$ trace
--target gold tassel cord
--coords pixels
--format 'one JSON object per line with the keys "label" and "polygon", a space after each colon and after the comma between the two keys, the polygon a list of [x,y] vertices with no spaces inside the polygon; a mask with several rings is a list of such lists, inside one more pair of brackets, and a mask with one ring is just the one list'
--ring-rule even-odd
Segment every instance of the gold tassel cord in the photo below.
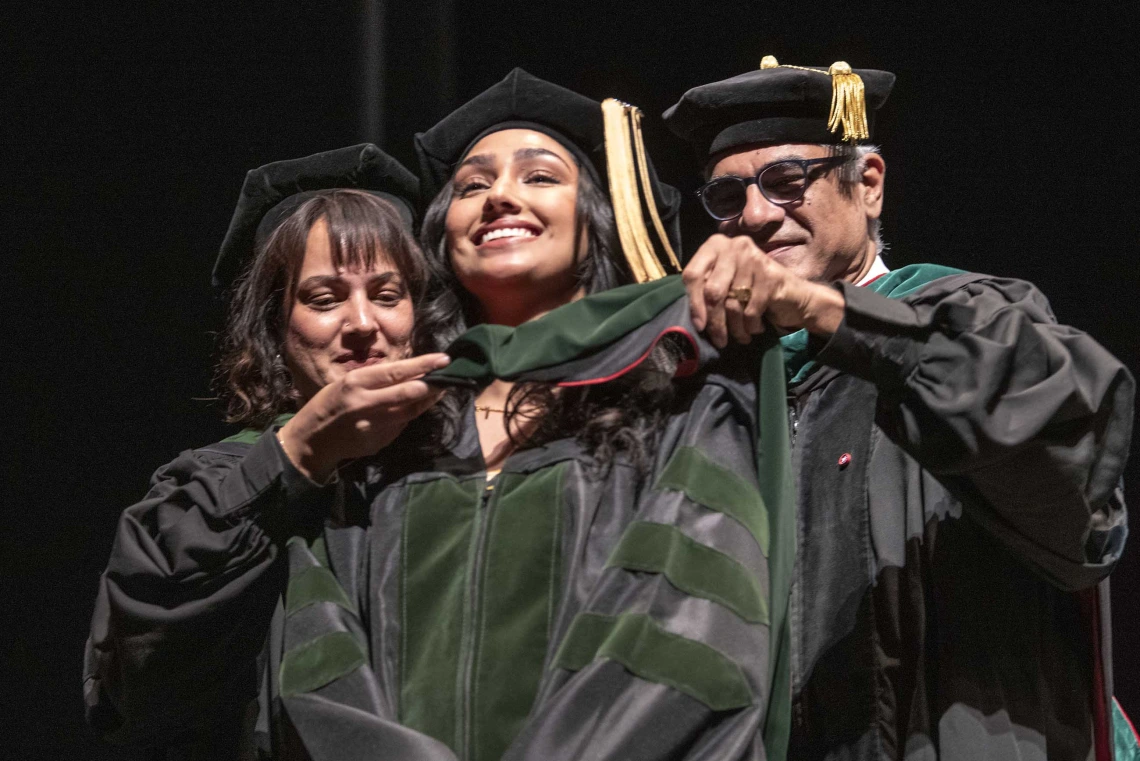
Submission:
{"label": "gold tassel cord", "polygon": [[827,72],[832,78],[832,96],[831,111],[829,116],[828,129],[834,133],[841,124],[844,131],[843,140],[851,142],[868,139],[869,135],[865,101],[865,87],[861,78],[853,72],[846,62],[841,61],[834,63]]}
{"label": "gold tassel cord", "polygon": [[634,106],[622,103],[623,106],[627,145],[625,151],[630,160],[629,168],[630,198],[632,204],[630,208],[631,221],[637,243],[637,253],[641,260],[642,266],[650,280],[655,280],[667,275],[651,241],[644,213],[646,207],[656,210],[651,190],[648,202],[641,191],[636,155],[636,138],[640,135],[635,119],[641,112]]}
{"label": "gold tassel cord", "polygon": [[635,172],[631,130],[630,107],[614,99],[608,99],[602,102],[607,163],[611,198],[620,241],[635,280],[640,283],[664,277],[665,273],[655,255],[643,217]]}
{"label": "gold tassel cord", "polygon": [[629,204],[628,198],[629,184],[623,181],[622,172],[623,167],[628,167],[629,161],[623,154],[625,125],[622,105],[616,100],[608,99],[602,102],[604,125],[605,147],[611,199],[614,210],[616,224],[622,249],[634,279],[639,283],[645,282],[649,279],[641,263],[640,257],[635,255],[636,246],[635,237],[626,209]]}
{"label": "gold tassel cord", "polygon": [[[845,61],[837,61],[831,65],[826,73],[832,79],[832,95],[831,106],[827,128],[833,133],[843,126],[843,140],[851,143],[868,139],[870,135],[866,109],[865,86],[862,80]],[[788,68],[824,74],[821,70],[807,67],[779,64],[775,56],[767,55],[761,60],[760,69]]]}
{"label": "gold tassel cord", "polygon": [[642,193],[646,205],[662,248],[676,272],[681,272],[681,267],[677,255],[672,247],[659,214],[649,175],[647,158],[640,124],[642,116],[640,109],[632,108],[631,115],[631,126],[635,147]]}

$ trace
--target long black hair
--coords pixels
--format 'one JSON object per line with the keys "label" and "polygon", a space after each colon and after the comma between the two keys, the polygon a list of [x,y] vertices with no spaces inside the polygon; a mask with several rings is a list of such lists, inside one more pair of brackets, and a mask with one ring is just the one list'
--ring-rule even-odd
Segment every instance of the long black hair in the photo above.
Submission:
{"label": "long black hair", "polygon": [[[672,377],[681,355],[678,346],[670,341],[662,341],[640,366],[617,381],[600,385],[561,389],[557,394],[548,384],[520,383],[513,388],[506,406],[505,424],[512,443],[519,448],[532,447],[572,435],[582,442],[598,463],[606,467],[623,452],[637,466],[644,467],[673,400]],[[420,240],[431,276],[426,296],[416,304],[415,353],[441,351],[480,319],[480,308],[474,297],[463,287],[453,269],[445,231],[446,218],[455,193],[451,181],[442,188],[426,210]],[[620,244],[611,202],[586,171],[579,171],[576,204],[578,236],[586,236],[586,253],[580,261],[577,274],[578,287],[587,295],[634,282]],[[457,390],[448,393],[428,415],[434,440],[446,447],[455,441],[472,392]]]}

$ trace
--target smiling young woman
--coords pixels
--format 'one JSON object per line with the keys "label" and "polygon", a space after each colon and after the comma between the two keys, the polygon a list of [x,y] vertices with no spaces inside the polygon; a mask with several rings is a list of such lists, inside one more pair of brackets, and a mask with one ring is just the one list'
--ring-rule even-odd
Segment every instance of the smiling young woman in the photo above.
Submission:
{"label": "smiling young woman", "polygon": [[[764,702],[751,697],[766,673],[764,526],[752,511],[760,502],[753,446],[756,408],[742,360],[725,354],[716,369],[697,367],[719,356],[693,329],[679,279],[624,290],[647,296],[630,326],[615,331],[612,339],[578,355],[563,350],[615,325],[605,299],[636,280],[619,227],[632,221],[612,201],[621,193],[656,212],[666,247],[676,248],[677,193],[657,181],[646,157],[631,166],[614,159],[614,131],[636,146],[628,121],[614,130],[600,103],[517,70],[417,138],[427,208],[421,238],[432,276],[426,297],[417,304],[414,351],[450,350],[454,366],[479,367],[515,350],[538,355],[547,379],[485,373],[466,386],[460,376],[428,376],[428,383],[455,383],[436,406],[377,458],[369,486],[367,537],[349,540],[324,531],[324,548],[369,640],[365,666],[341,669],[329,685],[314,679],[283,702],[313,757],[365,758],[373,747],[394,747],[406,759],[652,759],[749,746],[757,735]],[[411,463],[412,433],[433,443],[430,455]],[[642,169],[644,196],[628,194]],[[330,622],[320,631],[330,639],[345,627]]]}
{"label": "smiling young woman", "polygon": [[[468,328],[478,324],[517,326],[584,296],[634,282],[633,272],[621,242],[612,202],[601,104],[516,70],[505,79],[417,138],[425,194],[436,193],[425,213],[421,239],[432,270],[431,288],[417,311],[421,351],[441,350]],[[551,392],[548,384],[513,384],[498,380],[480,391],[475,399],[461,391],[447,395],[435,413],[442,442],[453,442],[470,406],[479,413],[474,420],[488,468],[495,471],[515,448],[536,446],[571,429],[608,459],[619,449],[640,461],[653,436],[648,433],[668,398],[630,405],[628,395],[650,387],[665,395],[672,390],[640,376],[671,375],[678,358],[667,340],[638,370],[618,384],[591,390]],[[645,159],[652,181],[647,195],[666,230],[665,248],[679,249],[677,218],[679,193],[657,180]]]}
{"label": "smiling young woman", "polygon": [[[418,139],[430,203],[423,230],[431,279],[427,289],[397,207],[367,192],[330,188],[277,175],[291,201],[265,196],[266,177],[250,176],[245,241],[256,256],[237,290],[223,369],[232,418],[252,427],[235,438],[185,454],[158,474],[149,497],[125,512],[94,617],[86,685],[91,719],[107,736],[153,745],[195,742],[190,756],[238,759],[252,745],[265,757],[364,760],[382,755],[414,761],[708,756],[753,745],[760,729],[767,667],[767,526],[756,464],[757,395],[747,381],[755,354],[718,352],[694,331],[680,278],[631,286],[638,265],[622,242],[636,221],[621,200],[651,205],[664,247],[675,246],[676,193],[656,181],[646,158],[622,164],[638,134],[604,116],[603,104],[517,71]],[[509,344],[540,359],[518,378],[492,369],[464,386],[462,373],[442,377],[436,368],[478,370]],[[363,175],[353,160],[335,174],[358,185]],[[447,345],[455,360],[431,352]]]}
{"label": "smiling young woman", "polygon": [[445,221],[446,240],[455,274],[461,285],[478,300],[484,321],[495,324],[517,325],[584,294],[576,271],[589,252],[577,213],[579,169],[570,153],[549,136],[532,130],[510,129],[491,133],[477,142],[458,168],[453,181],[453,195]]}

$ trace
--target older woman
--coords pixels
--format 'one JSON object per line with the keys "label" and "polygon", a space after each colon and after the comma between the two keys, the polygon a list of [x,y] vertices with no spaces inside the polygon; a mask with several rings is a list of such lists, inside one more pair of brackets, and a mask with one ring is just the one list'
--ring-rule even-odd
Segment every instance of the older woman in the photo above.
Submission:
{"label": "older woman", "polygon": [[[194,754],[212,758],[236,755],[239,744],[254,737],[242,724],[266,671],[258,664],[285,572],[282,541],[294,532],[318,529],[329,514],[343,513],[340,483],[324,486],[339,463],[381,449],[438,397],[419,377],[447,362],[445,355],[410,356],[413,334],[413,302],[425,286],[423,260],[410,233],[416,181],[412,174],[370,144],[269,165],[249,173],[214,274],[217,284],[227,285],[237,276],[220,370],[221,389],[231,421],[250,426],[244,434],[182,454],[155,474],[147,498],[124,512],[108,568],[102,578],[87,655],[85,689],[90,721],[111,739],[172,746],[189,740]],[[269,749],[267,715],[263,713],[261,745]]]}

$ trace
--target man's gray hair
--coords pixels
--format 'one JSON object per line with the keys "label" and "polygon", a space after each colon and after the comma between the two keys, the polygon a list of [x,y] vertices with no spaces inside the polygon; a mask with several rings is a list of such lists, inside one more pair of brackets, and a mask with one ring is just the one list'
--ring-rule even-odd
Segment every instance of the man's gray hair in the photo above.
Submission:
{"label": "man's gray hair", "polygon": [[[820,146],[829,150],[830,155],[852,159],[840,165],[836,170],[840,191],[846,195],[851,195],[856,185],[860,182],[862,174],[866,166],[865,156],[870,153],[881,154],[880,146],[870,145],[856,145],[841,143]],[[877,218],[868,222],[868,236],[875,241],[877,254],[882,255],[885,251],[886,247],[882,239],[881,230],[881,219]]]}

